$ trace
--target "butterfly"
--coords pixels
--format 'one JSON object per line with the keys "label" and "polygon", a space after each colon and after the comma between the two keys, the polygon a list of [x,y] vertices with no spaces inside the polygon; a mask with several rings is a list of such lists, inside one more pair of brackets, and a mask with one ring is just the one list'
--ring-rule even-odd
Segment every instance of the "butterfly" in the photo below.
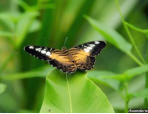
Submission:
{"label": "butterfly", "polygon": [[77,46],[69,49],[60,49],[62,50],[51,48],[39,46],[34,46],[30,45],[25,47],[25,51],[34,56],[42,60],[48,61],[52,66],[56,67],[64,72],[69,73],[73,73],[77,70],[85,71],[88,70],[92,69],[94,66],[95,60],[96,60],[95,58],[106,45],[107,44],[103,41],[91,41]]}

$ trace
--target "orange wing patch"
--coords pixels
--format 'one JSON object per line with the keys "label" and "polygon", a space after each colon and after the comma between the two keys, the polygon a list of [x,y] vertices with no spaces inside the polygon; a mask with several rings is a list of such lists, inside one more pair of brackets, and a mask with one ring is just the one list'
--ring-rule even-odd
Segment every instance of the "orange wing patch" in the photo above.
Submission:
{"label": "orange wing patch", "polygon": [[95,57],[90,57],[90,53],[89,52],[85,52],[84,50],[76,48],[71,48],[69,51],[72,56],[72,58],[78,69],[83,70],[91,70],[89,69],[93,68],[94,63],[95,61]]}
{"label": "orange wing patch", "polygon": [[50,56],[49,59],[50,57],[51,61],[49,61],[53,66],[58,68],[59,69],[60,69],[64,72],[73,72],[77,70],[77,67],[76,66],[72,61],[69,55],[68,50],[64,50],[66,49],[62,50],[54,50]]}

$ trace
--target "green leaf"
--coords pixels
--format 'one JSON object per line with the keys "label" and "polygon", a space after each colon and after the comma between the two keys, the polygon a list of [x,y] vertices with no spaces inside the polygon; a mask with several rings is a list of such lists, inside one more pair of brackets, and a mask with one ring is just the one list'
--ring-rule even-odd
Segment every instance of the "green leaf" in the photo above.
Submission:
{"label": "green leaf", "polygon": [[40,29],[41,25],[41,24],[38,20],[34,20],[32,23],[32,24],[29,29],[28,32],[31,32],[29,33],[37,31]]}
{"label": "green leaf", "polygon": [[1,74],[0,79],[7,80],[15,80],[28,78],[39,77],[44,77],[54,69],[54,68],[49,66],[45,66],[45,67],[38,68],[38,69],[27,72],[21,73],[12,74],[8,75],[2,75]]}
{"label": "green leaf", "polygon": [[13,44],[14,44],[14,42],[12,38],[14,34],[10,32],[0,30],[0,38],[2,38],[6,39]]}
{"label": "green leaf", "polygon": [[94,28],[94,30],[95,28],[97,32],[101,34],[99,35],[102,35],[104,38],[105,39],[113,45],[119,49],[124,52],[129,56],[138,64],[141,66],[143,65],[133,54],[131,50],[132,49],[132,45],[123,38],[119,33],[112,29],[108,27],[107,26],[100,23],[87,16],[84,17],[88,20],[88,21]]}
{"label": "green leaf", "polygon": [[148,88],[146,88],[140,91],[136,92],[134,92],[129,94],[130,96],[130,97],[134,98],[132,97],[137,97],[148,98]]}
{"label": "green leaf", "polygon": [[7,86],[5,84],[1,83],[0,84],[0,94],[2,94],[5,90]]}
{"label": "green leaf", "polygon": [[14,20],[15,22],[17,15],[17,14],[10,13],[4,12],[0,14],[0,21],[2,21],[10,30],[14,30],[15,28]]}
{"label": "green leaf", "polygon": [[0,31],[0,37],[12,37],[13,35],[13,33],[5,31]]}
{"label": "green leaf", "polygon": [[19,1],[17,1],[17,4],[26,11],[31,11],[32,10],[30,6],[27,4],[25,4],[27,3],[23,1],[23,0]]}
{"label": "green leaf", "polygon": [[139,75],[148,71],[148,65],[145,65],[138,67],[130,69],[129,69],[121,74],[118,74],[113,76],[107,77],[110,78],[115,79],[121,81],[128,81],[134,77]]}
{"label": "green leaf", "polygon": [[116,74],[112,72],[108,71],[90,71],[88,74],[88,78],[90,78],[92,80],[96,83],[100,83],[108,86],[115,90],[119,90],[121,85],[120,82],[127,81],[131,80],[132,78],[148,71],[148,65],[144,65],[144,66],[133,68],[126,71],[120,74]]}
{"label": "green leaf", "polygon": [[[25,37],[29,31],[30,29],[31,31],[30,27],[32,27],[33,22],[34,24],[35,19],[38,15],[38,12],[27,12],[23,14],[19,17],[19,20],[16,26],[15,36],[16,40],[16,47],[19,47],[22,43],[24,41]],[[36,27],[38,27],[37,25]],[[35,29],[34,27],[33,29]]]}
{"label": "green leaf", "polygon": [[148,65],[142,65],[144,66],[133,68],[128,70],[123,74],[127,75],[125,76],[129,78],[127,79],[130,79],[134,77],[135,76],[139,75],[148,71]]}
{"label": "green leaf", "polygon": [[93,112],[114,112],[112,107],[107,98],[98,86],[95,85],[92,81],[87,78],[87,74],[85,73],[76,73],[71,75],[67,75],[67,79],[65,74],[58,71],[54,70],[51,74],[47,76],[46,81],[46,86],[44,98],[42,106],[40,112],[42,113],[46,113],[50,112],[53,113],[57,112],[55,113],[63,112],[61,113],[67,112],[65,113],[71,112],[75,113],[80,112],[86,113]]}
{"label": "green leaf", "polygon": [[94,28],[94,30],[95,28],[97,32],[101,34],[104,38],[105,39],[113,45],[122,51],[126,53],[131,53],[132,45],[122,37],[119,33],[103,24],[97,21],[96,21],[93,19],[87,16],[85,16],[88,21]]}
{"label": "green leaf", "polygon": [[88,74],[88,78],[89,78],[95,82],[96,83],[100,83],[108,86],[115,90],[118,90],[120,87],[120,82],[119,81],[109,77],[114,76],[118,75],[112,72],[106,71],[98,71],[94,70],[96,71],[90,71]]}

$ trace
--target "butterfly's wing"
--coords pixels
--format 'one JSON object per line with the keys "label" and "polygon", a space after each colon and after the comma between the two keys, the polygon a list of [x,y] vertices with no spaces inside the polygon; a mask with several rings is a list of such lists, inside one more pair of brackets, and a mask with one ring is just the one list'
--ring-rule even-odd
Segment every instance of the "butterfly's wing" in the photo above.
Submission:
{"label": "butterfly's wing", "polygon": [[29,45],[31,46],[27,46],[23,49],[26,51],[33,56],[34,56],[39,59],[44,60],[50,61],[48,60],[50,60],[51,52],[56,49],[44,47],[38,46],[33,46]]}
{"label": "butterfly's wing", "polygon": [[49,61],[52,65],[57,67],[58,69],[62,69],[63,73],[64,72],[72,73],[76,71],[77,69],[76,65],[73,63],[69,55],[67,50],[54,50],[51,56],[49,57],[53,60]]}
{"label": "butterfly's wing", "polygon": [[61,50],[50,48],[43,47],[37,46],[27,46],[26,48],[25,46],[25,51],[26,51],[32,55],[40,59],[46,60],[47,61],[52,65],[55,67],[58,67],[56,68],[63,70],[61,71],[66,72],[70,73],[76,71],[76,69],[77,69],[75,64],[71,61],[68,55],[68,51],[66,50]]}
{"label": "butterfly's wing", "polygon": [[72,55],[74,61],[76,65],[79,70],[84,70],[82,71],[87,70],[91,70],[89,69],[93,68],[93,66],[95,62],[95,56],[99,54],[100,52],[105,46],[106,45],[104,41],[93,41],[91,42],[85,43],[81,45],[75,46],[77,47],[72,48],[69,50]]}
{"label": "butterfly's wing", "polygon": [[95,61],[95,56],[99,54],[101,50],[105,47],[105,42],[101,41],[95,41],[93,42],[89,42],[75,47],[68,50],[64,49],[65,50],[61,50],[50,48],[38,46],[29,46],[25,47],[25,51],[26,51],[32,55],[40,59],[46,60],[47,61],[52,65],[57,68],[63,70],[61,71],[70,73],[74,72],[78,69],[83,70],[87,70],[92,69]]}
{"label": "butterfly's wing", "polygon": [[93,66],[95,61],[95,57],[91,57],[89,53],[86,53],[83,49],[75,48],[71,48],[70,50],[69,48],[69,53],[70,53],[73,59],[73,61],[77,67],[77,69],[82,70],[90,70]]}
{"label": "butterfly's wing", "polygon": [[103,41],[90,41],[92,42],[88,42],[81,45],[76,46],[75,48],[78,48],[83,50],[87,53],[89,53],[89,56],[95,56],[99,54],[102,49],[106,46],[106,43]]}

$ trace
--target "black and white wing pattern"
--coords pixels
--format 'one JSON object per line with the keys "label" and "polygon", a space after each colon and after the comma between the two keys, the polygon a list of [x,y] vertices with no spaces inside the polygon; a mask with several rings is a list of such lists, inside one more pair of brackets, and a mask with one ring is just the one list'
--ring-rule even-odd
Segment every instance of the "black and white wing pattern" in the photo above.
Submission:
{"label": "black and white wing pattern", "polygon": [[74,48],[79,48],[84,50],[85,52],[90,54],[90,56],[94,56],[98,55],[101,51],[106,45],[107,44],[103,41],[90,41],[92,42],[88,42],[77,46]]}
{"label": "black and white wing pattern", "polygon": [[35,46],[29,45],[31,46],[26,46],[24,49],[24,50],[33,56],[35,56],[35,57],[40,59],[43,60],[48,60],[46,61],[50,60],[49,56],[50,57],[53,50],[56,50],[54,48],[50,48],[39,46]]}
{"label": "black and white wing pattern", "polygon": [[100,52],[106,45],[104,41],[90,41],[92,42],[88,42],[69,49],[64,49],[60,50],[58,49],[50,48],[39,46],[27,46],[25,47],[25,51],[26,51],[30,54],[40,59],[48,61],[49,63],[58,69],[60,69],[64,72],[71,73],[75,72],[77,69],[83,71],[92,69],[95,62],[95,56],[99,54]]}
{"label": "black and white wing pattern", "polygon": [[69,53],[68,50],[64,49],[61,50],[57,49],[50,48],[38,46],[27,46],[25,47],[25,51],[26,51],[30,54],[42,60],[46,60],[47,61],[52,65],[58,69],[62,70],[64,72],[69,72],[67,73],[75,72],[77,70],[76,65],[71,61],[73,60],[69,57]]}

